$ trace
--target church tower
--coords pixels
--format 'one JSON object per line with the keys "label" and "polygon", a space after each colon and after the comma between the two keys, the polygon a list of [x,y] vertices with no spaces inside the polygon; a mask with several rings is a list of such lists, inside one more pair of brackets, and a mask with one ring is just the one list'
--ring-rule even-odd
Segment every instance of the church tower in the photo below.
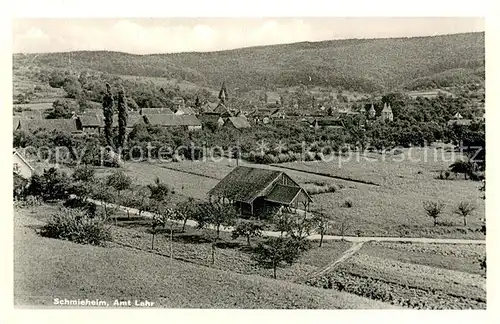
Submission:
{"label": "church tower", "polygon": [[373,103],[372,103],[370,108],[368,112],[368,116],[370,119],[374,119],[376,115],[376,113]]}
{"label": "church tower", "polygon": [[228,99],[228,95],[227,90],[225,84],[225,82],[223,82],[219,94],[218,98],[219,98],[222,104],[226,104],[225,103]]}

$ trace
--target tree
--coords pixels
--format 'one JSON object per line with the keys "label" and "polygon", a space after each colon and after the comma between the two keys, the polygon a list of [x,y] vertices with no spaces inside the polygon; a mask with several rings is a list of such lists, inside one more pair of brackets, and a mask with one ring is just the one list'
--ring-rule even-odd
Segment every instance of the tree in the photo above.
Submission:
{"label": "tree", "polygon": [[134,206],[138,211],[138,215],[141,216],[142,212],[145,211],[149,210],[150,200],[149,202],[150,193],[149,189],[147,187],[143,186],[136,186],[138,187],[134,188],[135,196]]}
{"label": "tree", "polygon": [[72,179],[75,181],[91,182],[95,181],[95,169],[91,168],[86,165],[82,165],[84,166],[80,166],[76,167],[72,175]]}
{"label": "tree", "polygon": [[161,219],[157,216],[155,215],[152,220],[151,225],[150,233],[152,234],[151,249],[154,250],[154,246],[155,236],[159,231],[159,227],[163,227],[164,225]]}
{"label": "tree", "polygon": [[232,232],[232,237],[233,239],[237,239],[238,237],[242,236],[246,237],[248,246],[251,246],[250,238],[253,237],[260,237],[262,234],[263,229],[264,231],[264,226],[262,223],[253,221],[248,221],[244,220],[246,221],[240,221]]}
{"label": "tree", "polygon": [[304,249],[299,242],[291,238],[278,238],[270,237],[258,244],[255,250],[254,260],[261,266],[269,269],[273,269],[273,276],[275,280],[277,277],[277,268],[287,265],[292,265],[300,256]]}
{"label": "tree", "polygon": [[213,237],[212,248],[212,264],[216,263],[215,262],[215,258],[216,246],[217,242],[220,238],[220,230],[221,226],[231,226],[235,223],[237,216],[237,212],[232,205],[228,205],[224,204],[214,201],[208,201],[210,202],[205,202],[199,205],[196,213],[195,218],[198,224],[198,228],[202,229],[211,226],[215,228],[217,234]]}
{"label": "tree", "polygon": [[36,174],[32,176],[30,184],[27,190],[30,195],[42,197],[42,199],[47,200],[57,200],[64,199],[68,198],[69,194],[70,184],[70,178],[64,173],[55,168],[45,169],[42,175]]}
{"label": "tree", "polygon": [[126,131],[128,114],[127,109],[128,111],[124,87],[123,89],[123,85],[118,92],[118,98],[117,102],[118,108],[118,145],[121,149],[125,146],[126,136]]}
{"label": "tree", "polygon": [[463,222],[464,226],[467,226],[467,219],[472,213],[476,208],[476,206],[469,202],[460,202],[453,212],[459,216],[463,218]]}
{"label": "tree", "polygon": [[450,170],[454,173],[463,173],[464,175],[464,179],[467,180],[467,175],[471,174],[473,170],[473,167],[471,162],[467,160],[458,160],[451,165],[450,166]]}
{"label": "tree", "polygon": [[[173,259],[173,221],[176,217],[175,212],[172,208],[168,208],[168,205],[170,202],[173,192],[166,184],[161,182],[157,176],[154,183],[147,186],[151,192],[148,209],[156,215],[153,219],[153,223],[152,225],[154,228],[154,221],[160,219],[163,226],[165,228],[167,222],[170,221],[170,255]],[[154,239],[154,232],[153,234],[153,241]]]}
{"label": "tree", "polygon": [[168,185],[162,182],[161,181],[158,177],[156,177],[153,184],[151,184],[147,185],[147,189],[148,188],[150,192],[150,197],[148,198],[158,201],[165,201],[169,200],[174,192]]}
{"label": "tree", "polygon": [[328,214],[323,211],[319,211],[314,215],[313,220],[320,235],[320,239],[319,246],[320,248],[322,245],[324,235],[329,229],[332,223],[332,220],[331,215]]}
{"label": "tree", "polygon": [[284,228],[287,233],[290,237],[299,241],[304,239],[309,236],[314,227],[314,222],[313,217],[308,217],[305,211],[302,215],[298,213],[289,213],[283,212],[285,220],[283,222]]}
{"label": "tree", "polygon": [[[95,189],[92,194],[92,198],[101,202],[104,208],[104,215],[107,220],[112,213],[108,208],[108,203],[113,203],[115,200],[116,195],[113,189],[114,188],[111,188],[105,183],[101,181],[97,181],[95,185]],[[116,223],[116,219],[115,217],[115,221]]]}
{"label": "tree", "polygon": [[213,226],[216,231],[216,240],[220,240],[220,230],[221,226],[230,226],[234,225],[238,214],[234,207],[232,205],[228,205],[217,202],[205,202],[200,204],[198,210],[196,214],[196,219],[199,228],[205,228],[209,226]]}
{"label": "tree", "polygon": [[120,193],[124,190],[130,189],[132,185],[132,179],[128,176],[122,171],[121,170],[117,170],[110,175],[106,178],[106,183],[107,185],[112,187]]}
{"label": "tree", "polygon": [[438,218],[445,206],[442,202],[425,201],[424,203],[423,201],[423,206],[425,211],[429,217],[433,218],[435,227],[437,224],[437,220]]}
{"label": "tree", "polygon": [[113,109],[114,100],[109,83],[106,83],[106,92],[104,96],[102,101],[104,120],[105,125],[104,130],[105,134],[105,138],[108,146],[113,147],[112,134],[112,128],[114,108]]}
{"label": "tree", "polygon": [[79,98],[82,93],[82,88],[80,83],[76,77],[72,76],[68,76],[65,78],[62,88],[66,91],[68,99],[69,98]]}
{"label": "tree", "polygon": [[337,218],[335,222],[335,226],[338,227],[339,233],[343,239],[347,232],[351,227],[352,223],[350,218],[345,213]]}
{"label": "tree", "polygon": [[53,107],[46,117],[48,119],[68,119],[72,117],[73,113],[77,111],[78,110],[78,106],[74,103],[68,100],[64,99],[60,100],[59,98],[58,100],[54,101],[52,107]]}
{"label": "tree", "polygon": [[185,231],[185,227],[188,220],[189,219],[193,219],[196,217],[197,209],[197,205],[192,197],[189,197],[188,200],[184,201],[178,205],[177,210],[177,215],[179,218],[183,223],[182,231],[184,232]]}

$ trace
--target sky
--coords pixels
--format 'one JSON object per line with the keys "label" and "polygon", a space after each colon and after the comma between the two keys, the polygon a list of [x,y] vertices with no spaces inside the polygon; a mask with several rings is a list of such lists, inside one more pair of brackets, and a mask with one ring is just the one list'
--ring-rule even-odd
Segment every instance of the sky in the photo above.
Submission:
{"label": "sky", "polygon": [[316,41],[337,39],[360,38],[409,37],[484,31],[484,18],[439,17],[417,18],[412,17],[398,18],[375,17],[367,18],[347,17],[349,18],[140,18],[134,19],[118,18],[114,19],[96,18],[89,19],[77,18],[68,19],[54,18],[23,18],[13,20],[13,53],[60,52],[82,50],[105,50],[126,52],[136,54],[167,53],[198,51],[213,51],[261,45],[281,44],[305,41]]}

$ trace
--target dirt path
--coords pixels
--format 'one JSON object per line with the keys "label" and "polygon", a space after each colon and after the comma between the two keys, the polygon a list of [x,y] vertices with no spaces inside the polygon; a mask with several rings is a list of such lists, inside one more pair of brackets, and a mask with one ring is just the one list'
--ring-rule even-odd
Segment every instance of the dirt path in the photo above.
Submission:
{"label": "dirt path", "polygon": [[307,276],[307,279],[312,279],[312,278],[326,274],[330,272],[336,267],[340,264],[348,259],[361,249],[361,248],[365,242],[363,241],[361,242],[352,243],[354,244],[347,250],[336,260],[320,269],[312,273]]}
{"label": "dirt path", "polygon": [[[370,241],[387,242],[412,243],[439,244],[476,244],[485,245],[487,241],[483,240],[457,239],[439,238],[423,238],[401,237],[362,237],[346,236],[324,235],[323,241],[347,241],[355,243],[362,243]],[[128,212],[132,215],[138,215],[139,213],[138,209],[107,203],[107,206],[118,208],[123,211]],[[278,237],[282,234],[278,232],[268,231],[264,231],[261,233],[265,236]],[[306,238],[312,240],[320,240],[320,234],[312,234]],[[154,214],[147,212],[142,212],[140,216],[152,218]],[[221,231],[228,232],[232,232],[234,227],[221,227]],[[197,226],[197,222],[189,219],[186,224],[195,227]],[[95,203],[102,206],[102,202],[91,199],[88,200]],[[181,224],[181,221],[174,221],[177,223]]]}

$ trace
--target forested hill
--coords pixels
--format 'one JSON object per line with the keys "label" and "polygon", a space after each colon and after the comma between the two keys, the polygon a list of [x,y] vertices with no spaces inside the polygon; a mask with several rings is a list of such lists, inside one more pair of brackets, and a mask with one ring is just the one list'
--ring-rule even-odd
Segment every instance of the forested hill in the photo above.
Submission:
{"label": "forested hill", "polygon": [[485,61],[484,33],[468,33],[441,36],[408,38],[335,40],[319,42],[306,42],[282,45],[254,47],[215,52],[143,55],[135,55],[117,52],[97,51],[86,51],[66,53],[32,54],[14,54],[14,65],[33,64],[42,68],[69,68],[79,70],[89,69],[112,74],[163,77],[181,79],[217,89],[224,79],[233,88],[238,87],[243,91],[247,90],[294,86],[301,84],[340,87],[361,91],[389,90],[400,87],[413,88],[436,86],[449,86],[456,83],[483,82]]}

